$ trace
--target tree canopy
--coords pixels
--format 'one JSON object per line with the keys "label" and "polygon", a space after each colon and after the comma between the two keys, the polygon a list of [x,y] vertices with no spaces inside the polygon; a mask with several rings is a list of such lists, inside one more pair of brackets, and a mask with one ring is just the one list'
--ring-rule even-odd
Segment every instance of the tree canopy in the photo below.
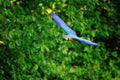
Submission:
{"label": "tree canopy", "polygon": [[[108,0],[45,0],[0,0],[0,39],[0,79],[3,80],[101,80],[119,80],[120,78],[120,20],[120,1]],[[70,27],[76,32],[78,36],[96,42],[100,44],[99,47],[90,46],[80,42],[63,41],[62,38],[66,33],[60,28],[56,24],[52,19],[51,12],[54,12],[62,18],[67,24]]]}

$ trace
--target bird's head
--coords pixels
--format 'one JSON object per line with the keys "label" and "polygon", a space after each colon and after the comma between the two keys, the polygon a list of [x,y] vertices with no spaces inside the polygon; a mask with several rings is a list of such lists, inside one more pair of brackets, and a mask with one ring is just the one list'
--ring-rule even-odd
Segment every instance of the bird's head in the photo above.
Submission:
{"label": "bird's head", "polygon": [[63,40],[68,41],[74,41],[74,39],[69,36],[65,36],[64,35]]}
{"label": "bird's head", "polygon": [[70,39],[67,37],[63,37],[63,40],[68,41]]}

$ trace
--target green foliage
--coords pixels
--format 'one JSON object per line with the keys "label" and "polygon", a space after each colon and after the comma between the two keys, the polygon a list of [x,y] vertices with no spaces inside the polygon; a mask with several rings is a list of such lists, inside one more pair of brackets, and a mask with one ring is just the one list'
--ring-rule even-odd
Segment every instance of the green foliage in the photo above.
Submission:
{"label": "green foliage", "polygon": [[[119,80],[120,78],[120,50],[120,23],[119,25],[120,17],[120,12],[119,7],[120,1],[106,0],[92,0],[94,1],[88,0],[46,0],[48,1],[40,0],[4,0],[6,1],[1,0],[0,3],[0,23],[1,21],[0,28],[0,79],[3,80],[55,80],[53,79],[60,80],[100,80],[98,79],[107,80]],[[83,38],[91,40],[98,43],[102,46],[96,47],[87,45],[83,43],[77,42],[62,41],[62,38],[65,34],[62,29],[59,28],[52,19],[50,14],[53,10],[56,14],[60,16],[69,26],[77,32],[78,36],[82,36]]]}

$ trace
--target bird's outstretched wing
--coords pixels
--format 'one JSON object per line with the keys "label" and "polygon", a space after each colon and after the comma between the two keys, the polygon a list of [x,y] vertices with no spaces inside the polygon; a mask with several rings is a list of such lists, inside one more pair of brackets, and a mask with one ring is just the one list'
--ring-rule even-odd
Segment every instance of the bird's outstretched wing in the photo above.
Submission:
{"label": "bird's outstretched wing", "polygon": [[99,46],[99,44],[95,43],[85,39],[82,38],[78,38],[76,39],[86,44],[95,46]]}
{"label": "bird's outstretched wing", "polygon": [[84,43],[90,45],[95,46],[99,46],[99,44],[92,42],[89,40],[84,39],[76,36],[74,35],[68,35],[71,37],[76,40]]}
{"label": "bird's outstretched wing", "polygon": [[72,29],[68,27],[66,23],[58,16],[53,12],[52,13],[52,17],[54,20],[58,25],[59,26],[67,33],[65,34],[69,34],[76,35],[76,34]]}

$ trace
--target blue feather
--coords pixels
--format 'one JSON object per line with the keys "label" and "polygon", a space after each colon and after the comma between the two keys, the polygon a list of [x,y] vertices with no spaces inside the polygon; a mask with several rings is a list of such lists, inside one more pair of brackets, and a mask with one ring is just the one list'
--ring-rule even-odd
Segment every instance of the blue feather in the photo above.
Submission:
{"label": "blue feather", "polygon": [[60,27],[67,33],[65,34],[71,34],[76,35],[76,34],[72,29],[68,27],[64,21],[58,16],[54,13],[52,13],[52,16],[54,20],[58,25]]}
{"label": "blue feather", "polygon": [[67,35],[73,38],[75,40],[82,42],[86,44],[95,46],[99,46],[99,44],[92,42],[89,40],[84,39],[80,37],[73,35]]}

